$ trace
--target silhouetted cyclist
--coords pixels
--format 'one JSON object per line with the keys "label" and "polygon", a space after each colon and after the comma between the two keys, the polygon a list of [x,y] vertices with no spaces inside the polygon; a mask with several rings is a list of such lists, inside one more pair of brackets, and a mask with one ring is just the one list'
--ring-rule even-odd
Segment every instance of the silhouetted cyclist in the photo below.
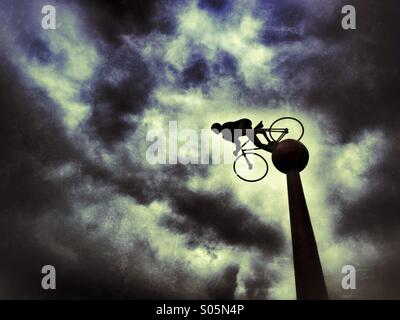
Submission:
{"label": "silhouetted cyclist", "polygon": [[[235,144],[236,149],[233,153],[236,157],[241,148],[241,144],[239,140],[239,136],[247,136],[253,143],[257,147],[264,150],[272,153],[272,151],[276,143],[269,138],[267,134],[265,129],[263,129],[263,125],[262,120],[253,130],[251,120],[244,118],[236,121],[231,122],[227,122],[223,124],[217,123],[212,124],[211,129],[214,133],[219,134],[222,132],[222,137],[226,140]],[[264,144],[257,138],[256,134],[261,134],[265,137],[269,144]]]}

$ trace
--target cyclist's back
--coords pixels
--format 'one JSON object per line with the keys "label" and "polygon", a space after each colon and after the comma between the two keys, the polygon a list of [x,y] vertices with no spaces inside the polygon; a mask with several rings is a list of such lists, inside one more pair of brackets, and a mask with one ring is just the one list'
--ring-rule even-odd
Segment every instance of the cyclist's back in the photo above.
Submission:
{"label": "cyclist's back", "polygon": [[[253,142],[256,147],[260,148],[269,152],[272,152],[273,147],[274,143],[270,140],[265,131],[266,130],[262,130],[263,126],[262,121],[253,129],[251,119],[243,118],[236,121],[228,122],[222,124],[214,123],[211,127],[214,133],[218,134],[222,133],[222,137],[226,140],[235,144],[236,148],[233,155],[237,155],[241,147],[240,142],[238,138],[241,136],[247,136]],[[255,135],[261,133],[266,139],[268,143],[266,144],[262,143]]]}
{"label": "cyclist's back", "polygon": [[249,119],[245,118],[235,121],[227,122],[222,124],[221,129],[223,138],[228,141],[233,142],[234,142],[234,137],[245,136],[246,134],[246,130],[252,130],[252,121]]}

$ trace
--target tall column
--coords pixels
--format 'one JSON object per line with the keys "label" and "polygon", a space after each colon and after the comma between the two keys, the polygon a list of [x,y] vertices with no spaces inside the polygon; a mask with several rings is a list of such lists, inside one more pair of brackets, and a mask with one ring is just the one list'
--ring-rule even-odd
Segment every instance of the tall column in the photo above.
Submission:
{"label": "tall column", "polygon": [[272,160],[277,169],[286,174],[287,180],[289,207],[292,241],[296,289],[297,299],[301,300],[324,299],[328,299],[328,296],[316,243],[305,198],[300,177],[300,173],[306,166],[308,162],[309,156],[307,148],[300,141],[288,139],[281,142],[277,145],[272,155]]}

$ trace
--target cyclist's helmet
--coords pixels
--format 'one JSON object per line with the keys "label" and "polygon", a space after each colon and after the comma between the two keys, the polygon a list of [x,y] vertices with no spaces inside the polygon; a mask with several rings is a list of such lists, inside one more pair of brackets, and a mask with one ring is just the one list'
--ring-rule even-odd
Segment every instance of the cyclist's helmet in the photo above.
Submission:
{"label": "cyclist's helmet", "polygon": [[219,123],[214,123],[213,125],[212,123],[211,129],[214,133],[219,134],[222,129],[222,125]]}

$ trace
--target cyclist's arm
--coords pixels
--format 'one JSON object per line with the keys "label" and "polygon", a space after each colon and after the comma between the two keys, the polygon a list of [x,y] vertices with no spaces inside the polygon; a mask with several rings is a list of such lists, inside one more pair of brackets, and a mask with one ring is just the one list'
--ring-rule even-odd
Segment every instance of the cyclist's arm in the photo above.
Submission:
{"label": "cyclist's arm", "polygon": [[234,142],[236,149],[234,153],[238,153],[241,149],[241,143],[238,138],[237,136],[234,140]]}

